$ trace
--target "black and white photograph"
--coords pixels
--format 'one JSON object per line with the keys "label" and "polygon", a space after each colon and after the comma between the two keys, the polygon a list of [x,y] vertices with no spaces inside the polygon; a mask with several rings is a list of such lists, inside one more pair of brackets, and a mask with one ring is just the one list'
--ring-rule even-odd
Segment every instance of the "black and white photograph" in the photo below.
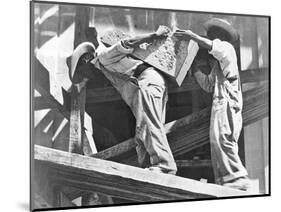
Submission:
{"label": "black and white photograph", "polygon": [[154,8],[109,5],[56,2],[30,1],[30,8],[30,206],[30,210],[74,209],[79,208],[165,203],[205,200],[217,200],[246,197],[251,198],[258,198],[271,195],[270,136],[270,16],[262,14],[221,13],[208,11],[178,10]]}

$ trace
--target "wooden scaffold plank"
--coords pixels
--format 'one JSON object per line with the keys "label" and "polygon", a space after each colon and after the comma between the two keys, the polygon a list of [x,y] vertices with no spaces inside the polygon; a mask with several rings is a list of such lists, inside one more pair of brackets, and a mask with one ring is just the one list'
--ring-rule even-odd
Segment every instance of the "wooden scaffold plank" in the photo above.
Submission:
{"label": "wooden scaffold plank", "polygon": [[109,161],[94,158],[72,153],[57,150],[41,146],[35,145],[34,152],[34,159],[38,162],[54,169],[54,179],[61,184],[79,188],[81,190],[101,192],[105,194],[141,202],[156,201],[181,200],[190,199],[205,198],[228,197],[250,195],[246,192],[245,192],[220,186],[213,184],[202,183],[197,181],[171,175],[152,172],[151,171]]}
{"label": "wooden scaffold plank", "polygon": [[70,126],[69,145],[69,152],[73,152],[83,154],[84,126],[84,119],[85,105],[86,87],[86,83],[84,82],[85,83],[81,83],[78,85],[72,85],[71,98],[71,103],[70,122]]}

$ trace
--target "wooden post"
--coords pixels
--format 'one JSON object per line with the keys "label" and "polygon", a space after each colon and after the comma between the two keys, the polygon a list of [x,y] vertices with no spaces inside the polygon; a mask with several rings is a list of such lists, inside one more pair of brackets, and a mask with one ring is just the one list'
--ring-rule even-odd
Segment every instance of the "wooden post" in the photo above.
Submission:
{"label": "wooden post", "polygon": [[87,32],[89,28],[89,21],[90,11],[90,7],[82,6],[77,6],[76,9],[75,22],[74,47],[75,48],[82,42],[87,41]]}
{"label": "wooden post", "polygon": [[[71,99],[70,126],[69,152],[82,154],[89,155],[93,153],[87,150],[88,149],[84,144],[84,140],[87,135],[89,141],[89,144],[94,142],[92,140],[92,132],[87,130],[93,127],[86,126],[87,125],[91,125],[88,120],[85,120],[85,116],[86,92],[86,86],[87,80],[85,80],[78,84],[72,84]],[[75,49],[81,42],[88,41],[92,42],[97,45],[96,34],[95,28],[89,29],[89,24],[90,8],[83,6],[76,7],[74,42],[74,47]],[[82,196],[82,205],[95,205],[97,204],[95,200],[99,198],[99,194],[95,193],[88,193]],[[112,204],[112,201],[110,197],[108,197],[108,204]],[[86,131],[85,126],[88,127]],[[105,202],[102,203],[106,204]]]}
{"label": "wooden post", "polygon": [[71,98],[71,102],[70,123],[70,127],[69,146],[69,152],[83,154],[83,150],[84,130],[84,115],[85,109],[86,87],[86,81],[84,81],[79,84],[74,84],[72,85]]}

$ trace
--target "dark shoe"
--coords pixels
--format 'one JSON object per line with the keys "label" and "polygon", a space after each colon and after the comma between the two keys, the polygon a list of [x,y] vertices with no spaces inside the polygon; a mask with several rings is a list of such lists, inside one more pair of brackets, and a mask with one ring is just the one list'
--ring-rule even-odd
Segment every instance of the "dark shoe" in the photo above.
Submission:
{"label": "dark shoe", "polygon": [[164,169],[160,167],[156,166],[152,166],[144,169],[147,170],[158,173],[163,173],[172,175],[176,175],[176,170],[170,170]]}
{"label": "dark shoe", "polygon": [[250,180],[246,177],[243,177],[236,179],[232,181],[225,183],[222,185],[224,186],[235,189],[238,189],[243,191],[247,191],[251,188],[251,184]]}

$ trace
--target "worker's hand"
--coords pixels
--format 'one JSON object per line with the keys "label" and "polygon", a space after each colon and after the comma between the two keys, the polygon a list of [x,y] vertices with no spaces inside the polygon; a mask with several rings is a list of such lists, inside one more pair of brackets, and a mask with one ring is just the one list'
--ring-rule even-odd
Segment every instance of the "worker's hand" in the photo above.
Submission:
{"label": "worker's hand", "polygon": [[155,33],[155,35],[157,38],[160,37],[167,37],[170,32],[170,29],[168,27],[161,25],[160,25]]}
{"label": "worker's hand", "polygon": [[185,30],[177,29],[173,34],[174,36],[185,39],[192,38],[192,36],[195,34],[190,30]]}

